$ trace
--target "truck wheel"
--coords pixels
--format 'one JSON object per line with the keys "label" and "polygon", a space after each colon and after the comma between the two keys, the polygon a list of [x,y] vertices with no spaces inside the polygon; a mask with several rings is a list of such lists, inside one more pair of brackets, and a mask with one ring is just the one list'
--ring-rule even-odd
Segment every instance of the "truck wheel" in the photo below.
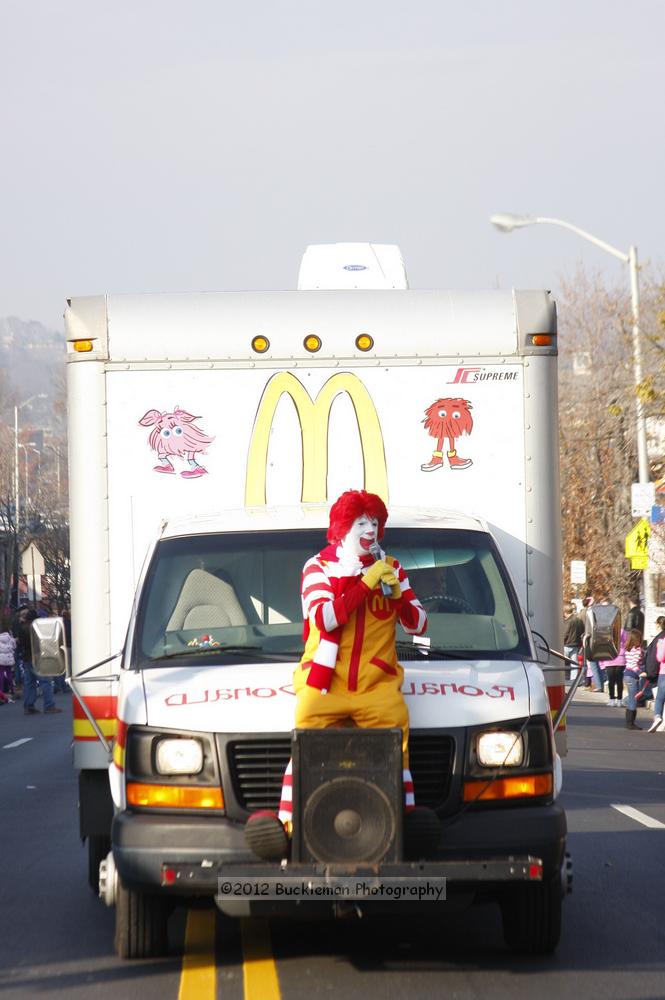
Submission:
{"label": "truck wheel", "polygon": [[87,837],[88,863],[88,880],[90,887],[97,896],[99,892],[99,867],[102,860],[106,857],[110,850],[110,838],[103,835],[92,835]]}
{"label": "truck wheel", "polygon": [[114,948],[119,957],[125,959],[148,958],[163,956],[168,953],[168,919],[170,907],[167,901],[158,896],[134,890],[126,889],[119,880],[117,892]]}
{"label": "truck wheel", "polygon": [[560,875],[558,874],[548,881],[514,886],[508,890],[501,900],[501,907],[505,944],[513,951],[528,954],[545,954],[553,952],[559,943],[561,925],[562,888]]}

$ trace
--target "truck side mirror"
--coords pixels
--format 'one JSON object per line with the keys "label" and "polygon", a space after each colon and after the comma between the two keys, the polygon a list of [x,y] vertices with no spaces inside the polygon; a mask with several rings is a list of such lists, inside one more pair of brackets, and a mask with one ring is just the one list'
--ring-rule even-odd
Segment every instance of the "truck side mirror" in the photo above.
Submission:
{"label": "truck side mirror", "polygon": [[594,605],[587,609],[587,629],[591,638],[586,640],[587,644],[585,650],[588,659],[595,660],[611,660],[617,658],[620,645],[621,623],[619,609],[613,605]]}
{"label": "truck side mirror", "polygon": [[38,677],[49,678],[59,676],[65,673],[70,674],[64,624],[62,618],[53,617],[51,618],[38,618],[33,621],[31,627],[31,643],[33,670]]}

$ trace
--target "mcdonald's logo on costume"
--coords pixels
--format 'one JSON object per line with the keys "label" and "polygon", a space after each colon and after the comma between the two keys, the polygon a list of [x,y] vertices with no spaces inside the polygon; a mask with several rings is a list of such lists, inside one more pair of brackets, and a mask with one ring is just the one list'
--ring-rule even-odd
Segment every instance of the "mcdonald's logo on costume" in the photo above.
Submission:
{"label": "mcdonald's logo on costume", "polygon": [[266,473],[269,439],[277,406],[283,394],[288,394],[294,403],[300,427],[302,454],[302,502],[324,502],[327,498],[327,480],[329,455],[328,440],[331,407],[336,397],[343,392],[347,394],[353,406],[359,433],[364,467],[364,488],[388,500],[387,472],[383,436],[374,403],[362,381],[352,373],[338,372],[328,379],[313,400],[300,381],[290,372],[279,372],[268,381],[260,400],[249,446],[245,490],[245,506],[265,505],[266,501]]}

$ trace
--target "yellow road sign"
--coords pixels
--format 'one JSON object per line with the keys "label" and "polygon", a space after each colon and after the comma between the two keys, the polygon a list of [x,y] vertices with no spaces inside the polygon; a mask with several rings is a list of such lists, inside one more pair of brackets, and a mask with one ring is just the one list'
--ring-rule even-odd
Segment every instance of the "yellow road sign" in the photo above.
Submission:
{"label": "yellow road sign", "polygon": [[642,557],[646,558],[648,553],[648,543],[650,535],[650,526],[647,518],[641,518],[626,536],[625,543],[625,554],[626,558],[635,558]]}
{"label": "yellow road sign", "polygon": [[648,569],[649,565],[649,561],[648,556],[632,556],[631,559],[631,569],[636,570],[644,570]]}

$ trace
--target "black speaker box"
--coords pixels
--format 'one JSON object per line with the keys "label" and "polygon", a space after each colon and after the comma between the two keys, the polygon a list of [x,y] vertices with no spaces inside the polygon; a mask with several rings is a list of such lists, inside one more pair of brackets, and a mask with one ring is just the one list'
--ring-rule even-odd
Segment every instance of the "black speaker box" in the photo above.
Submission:
{"label": "black speaker box", "polygon": [[320,862],[352,865],[365,862],[398,861],[402,859],[403,782],[402,777],[402,733],[400,729],[295,729],[292,741],[293,775],[293,827],[292,858],[294,862]]}

